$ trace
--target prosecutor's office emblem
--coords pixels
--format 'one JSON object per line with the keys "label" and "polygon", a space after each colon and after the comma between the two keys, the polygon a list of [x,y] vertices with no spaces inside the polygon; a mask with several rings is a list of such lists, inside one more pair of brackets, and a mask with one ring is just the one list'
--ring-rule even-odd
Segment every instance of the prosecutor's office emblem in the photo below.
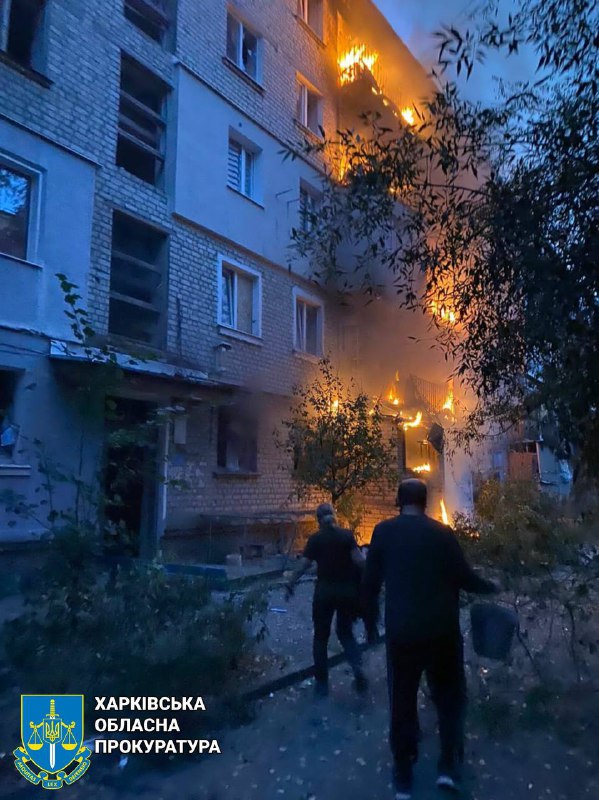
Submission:
{"label": "prosecutor's office emblem", "polygon": [[13,752],[16,767],[22,776],[34,784],[40,784],[47,789],[60,789],[65,784],[70,785],[80,778],[87,770],[89,766],[90,749],[83,745],[84,727],[84,695],[21,695],[21,733],[22,745]]}

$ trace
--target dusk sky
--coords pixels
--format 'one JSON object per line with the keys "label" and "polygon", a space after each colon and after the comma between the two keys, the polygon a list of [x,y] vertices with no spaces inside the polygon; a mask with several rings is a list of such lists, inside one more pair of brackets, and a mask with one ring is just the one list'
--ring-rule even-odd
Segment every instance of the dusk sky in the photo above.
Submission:
{"label": "dusk sky", "polygon": [[[476,0],[375,0],[376,4],[405,43],[427,68],[431,66],[435,59],[435,41],[432,34],[444,24],[456,24],[460,27],[465,27],[468,13],[482,4]],[[497,56],[490,56],[484,66],[477,65],[469,81],[461,84],[469,99],[492,103],[497,93],[497,77],[509,80],[524,80],[532,77],[535,62],[533,58],[523,55],[518,57],[512,56],[508,59]],[[511,0],[501,0],[501,4],[506,16],[515,4]]]}

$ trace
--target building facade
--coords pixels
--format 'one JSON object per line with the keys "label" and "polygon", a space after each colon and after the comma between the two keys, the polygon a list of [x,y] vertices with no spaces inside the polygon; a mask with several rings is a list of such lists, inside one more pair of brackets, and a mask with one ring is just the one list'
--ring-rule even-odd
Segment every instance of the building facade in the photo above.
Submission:
{"label": "building facade", "polygon": [[[141,529],[141,553],[186,551],[191,559],[213,560],[234,549],[229,533],[251,543],[260,535],[275,550],[308,511],[295,499],[288,466],[274,435],[288,408],[293,385],[310,378],[321,355],[330,354],[369,387],[381,378],[366,379],[365,338],[376,335],[376,321],[361,329],[351,312],[310,280],[310,268],[291,248],[291,229],[305,227],[317,203],[325,164],[305,155],[304,144],[355,122],[366,101],[399,116],[428,91],[424,72],[369,0],[351,3],[338,0],[143,0],[3,0],[0,35],[0,412],[0,494],[21,498],[20,514],[0,513],[0,537],[4,542],[35,540],[44,531],[50,464],[78,478],[52,487],[51,508],[70,508],[80,480],[90,486],[107,480],[106,415],[89,413],[105,394],[94,383],[103,347],[111,346],[124,374],[111,402],[117,418],[141,424],[161,408],[170,408],[168,422],[156,426],[151,448],[131,447],[111,454],[136,466],[137,479],[122,488],[122,506],[112,512],[112,523]],[[401,353],[380,347],[379,373],[392,376]],[[74,316],[57,275],[77,286]],[[159,480],[144,478],[147,453],[158,464]],[[75,330],[83,318],[92,333],[85,344]]]}

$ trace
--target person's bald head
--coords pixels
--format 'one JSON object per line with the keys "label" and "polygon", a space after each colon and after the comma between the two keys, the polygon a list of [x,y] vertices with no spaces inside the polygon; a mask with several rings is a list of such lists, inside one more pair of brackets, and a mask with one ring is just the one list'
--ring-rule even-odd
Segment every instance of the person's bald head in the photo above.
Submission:
{"label": "person's bald head", "polygon": [[406,508],[413,508],[418,509],[424,512],[427,504],[427,489],[426,485],[421,479],[411,478],[402,481],[399,485],[397,496],[397,504],[401,511]]}

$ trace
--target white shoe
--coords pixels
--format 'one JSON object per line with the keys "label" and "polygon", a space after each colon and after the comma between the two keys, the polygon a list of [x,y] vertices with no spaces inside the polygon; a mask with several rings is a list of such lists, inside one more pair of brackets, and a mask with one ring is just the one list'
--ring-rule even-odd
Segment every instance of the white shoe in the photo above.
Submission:
{"label": "white shoe", "polygon": [[446,789],[451,791],[458,792],[459,790],[458,786],[456,782],[450,775],[442,773],[438,777],[436,783],[437,788],[442,789]]}

